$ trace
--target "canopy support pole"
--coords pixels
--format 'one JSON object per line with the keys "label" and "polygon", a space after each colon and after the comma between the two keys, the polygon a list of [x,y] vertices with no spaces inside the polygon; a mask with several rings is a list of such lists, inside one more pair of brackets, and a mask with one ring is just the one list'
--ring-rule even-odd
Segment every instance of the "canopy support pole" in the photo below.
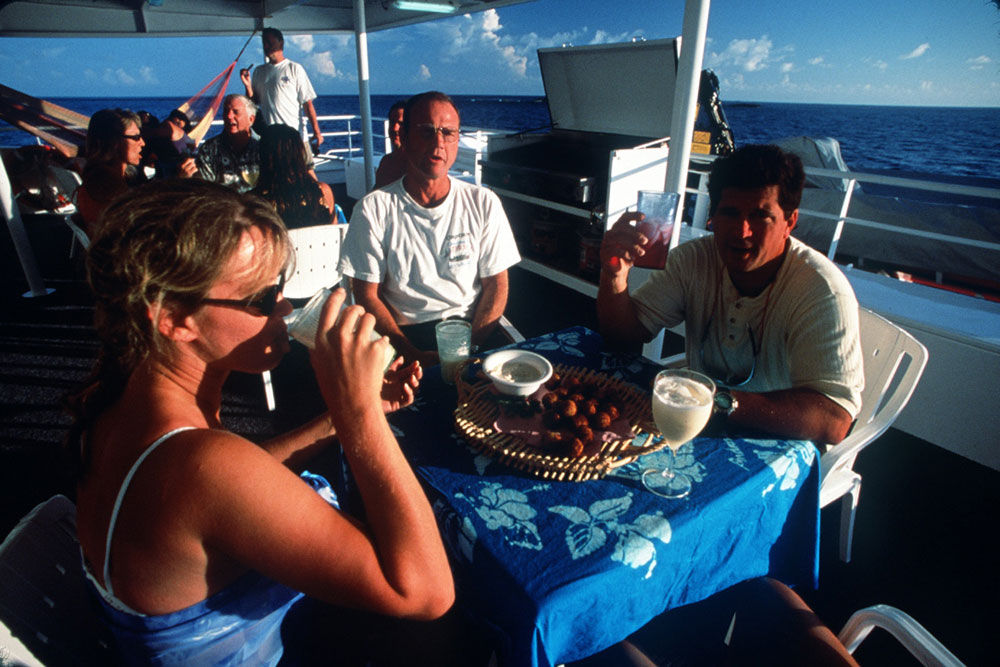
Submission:
{"label": "canopy support pole", "polygon": [[29,287],[29,291],[23,294],[24,297],[36,297],[51,294],[54,290],[45,286],[37,265],[36,259],[21,218],[19,209],[14,198],[12,185],[2,160],[0,160],[0,204],[23,271]]}
{"label": "canopy support pole", "polygon": [[684,15],[681,48],[671,120],[671,136],[664,192],[677,192],[680,198],[669,247],[674,248],[679,242],[680,227],[684,206],[688,171],[695,120],[709,14],[710,0],[686,0]]}
{"label": "canopy support pole", "polygon": [[362,132],[366,191],[372,190],[374,186],[375,167],[373,157],[373,144],[372,121],[369,80],[369,71],[366,22],[364,10],[364,0],[354,0],[353,4],[359,90],[359,99],[362,122]]}

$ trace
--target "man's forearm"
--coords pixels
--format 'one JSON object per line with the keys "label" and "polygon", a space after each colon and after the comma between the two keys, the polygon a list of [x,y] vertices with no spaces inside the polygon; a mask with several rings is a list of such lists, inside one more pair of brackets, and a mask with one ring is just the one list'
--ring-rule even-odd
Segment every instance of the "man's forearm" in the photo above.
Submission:
{"label": "man's forearm", "polygon": [[761,430],[781,436],[806,439],[821,444],[835,444],[846,437],[852,422],[849,413],[829,398],[812,389],[794,388],[764,393],[732,392],[738,403],[738,407],[728,419],[729,424]]}
{"label": "man's forearm", "polygon": [[483,279],[482,284],[482,292],[473,315],[472,326],[472,344],[480,344],[486,340],[496,327],[505,309],[508,297],[509,287],[507,271],[503,271],[499,274]]}
{"label": "man's forearm", "polygon": [[622,343],[636,343],[645,342],[651,338],[650,334],[640,322],[635,311],[635,306],[628,292],[627,274],[614,276],[609,275],[607,271],[602,271],[598,289],[597,306],[598,321],[601,334],[607,338]]}
{"label": "man's forearm", "polygon": [[401,330],[389,308],[379,296],[376,285],[352,278],[352,290],[356,302],[376,318],[376,329],[379,333],[388,337],[396,350],[410,361],[421,351],[413,345]]}

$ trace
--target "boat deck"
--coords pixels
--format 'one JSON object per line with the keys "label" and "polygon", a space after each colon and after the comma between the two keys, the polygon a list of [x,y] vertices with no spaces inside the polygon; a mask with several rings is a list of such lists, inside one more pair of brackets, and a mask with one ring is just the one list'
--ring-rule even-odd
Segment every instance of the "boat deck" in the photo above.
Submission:
{"label": "boat deck", "polygon": [[[821,581],[817,591],[800,591],[827,624],[838,631],[853,610],[878,603],[892,604],[911,614],[969,665],[995,664],[995,654],[987,640],[1000,617],[996,609],[1000,586],[991,534],[1000,522],[1000,473],[893,429],[859,455],[857,467],[864,479],[851,564],[841,563],[837,556],[839,504],[822,511]],[[26,225],[47,285],[56,289],[53,295],[32,299],[21,298],[26,287],[8,234],[0,234],[0,255],[4,280],[0,340],[0,537],[32,506],[58,492],[72,495],[72,484],[57,456],[69,422],[59,406],[62,396],[86,376],[96,351],[88,290],[80,278],[79,250],[76,259],[69,260],[70,232],[56,217],[27,219]],[[319,398],[308,382],[295,381],[307,368],[306,356],[298,345],[274,375],[278,411],[267,414],[260,377],[235,374],[225,388],[223,419],[233,430],[258,440],[291,427],[320,409]],[[574,324],[596,327],[592,299],[528,272],[513,268],[507,317],[528,337]],[[917,664],[886,633],[876,631],[855,654],[862,664]]]}

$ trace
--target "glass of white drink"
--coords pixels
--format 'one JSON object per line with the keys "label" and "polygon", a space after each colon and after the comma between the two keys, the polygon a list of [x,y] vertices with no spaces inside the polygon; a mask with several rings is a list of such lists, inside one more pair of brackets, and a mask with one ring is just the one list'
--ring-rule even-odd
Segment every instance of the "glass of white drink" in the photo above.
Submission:
{"label": "glass of white drink", "polygon": [[712,413],[715,384],[710,378],[700,373],[684,369],[668,369],[658,373],[654,380],[652,396],[652,411],[654,419],[670,452],[667,465],[662,469],[649,469],[642,474],[642,482],[647,489],[658,495],[668,498],[683,498],[691,492],[691,481],[685,476],[673,471],[674,453],[684,444],[700,433],[707,423]]}

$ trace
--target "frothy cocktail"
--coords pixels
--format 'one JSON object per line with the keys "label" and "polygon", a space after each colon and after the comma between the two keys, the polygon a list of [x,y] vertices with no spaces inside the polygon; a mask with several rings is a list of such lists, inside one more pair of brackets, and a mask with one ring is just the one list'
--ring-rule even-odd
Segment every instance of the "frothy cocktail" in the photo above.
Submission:
{"label": "frothy cocktail", "polygon": [[653,389],[652,411],[655,422],[668,446],[674,450],[698,435],[708,422],[712,412],[714,388],[695,378],[680,374],[662,373],[657,376]]}

